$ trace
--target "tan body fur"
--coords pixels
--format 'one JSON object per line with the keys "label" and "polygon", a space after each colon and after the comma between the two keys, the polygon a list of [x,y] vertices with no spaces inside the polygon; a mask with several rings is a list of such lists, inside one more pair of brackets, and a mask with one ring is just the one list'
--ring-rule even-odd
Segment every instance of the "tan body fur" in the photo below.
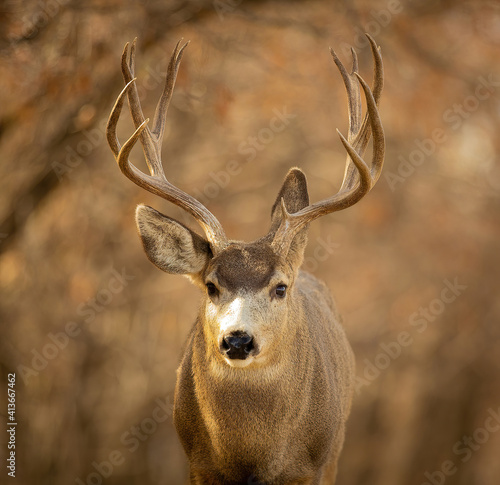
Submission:
{"label": "tan body fur", "polygon": [[[242,369],[225,366],[213,368],[207,347],[202,314],[193,327],[178,373],[175,400],[174,422],[190,462],[193,484],[242,484],[263,482],[267,484],[320,483],[324,463],[336,464],[344,438],[344,430],[351,404],[354,368],[353,355],[329,292],[324,284],[308,273],[300,272],[294,288],[290,310],[294,334],[287,336],[287,342],[273,366],[254,369]],[[329,470],[323,483],[333,483],[335,470]],[[219,470],[224,470],[227,475],[222,477]]]}

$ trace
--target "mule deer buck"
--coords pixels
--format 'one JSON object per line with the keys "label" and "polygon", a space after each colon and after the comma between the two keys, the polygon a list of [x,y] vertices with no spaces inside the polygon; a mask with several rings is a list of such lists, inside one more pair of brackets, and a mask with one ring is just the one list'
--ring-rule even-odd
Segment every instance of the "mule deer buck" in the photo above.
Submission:
{"label": "mule deer buck", "polygon": [[[191,331],[178,372],[174,408],[174,423],[190,464],[190,478],[192,484],[307,484],[334,483],[338,458],[341,450],[353,392],[354,359],[334,303],[325,285],[310,274],[300,270],[306,244],[308,224],[321,216],[352,206],[371,190],[379,177],[384,159],[385,139],[377,107],[383,85],[383,68],[381,55],[375,41],[368,36],[375,65],[372,90],[359,75],[357,58],[353,49],[353,69],[349,73],[332,49],[331,54],[347,89],[349,121],[348,137],[339,136],[348,154],[343,182],[338,194],[310,205],[304,173],[293,167],[286,176],[271,211],[270,229],[264,237],[249,243],[228,239],[220,223],[204,205],[169,182],[162,169],[161,148],[167,112],[182,55],[187,44],[177,43],[169,64],[164,89],[158,104],[152,125],[144,118],[134,78],[135,43],[124,48],[121,66],[126,85],[113,107],[107,126],[107,138],[122,173],[139,186],[179,206],[193,216],[204,229],[205,238],[178,222],[143,204],[137,207],[136,221],[145,252],[151,262],[166,273],[185,275],[205,292],[199,315]],[[126,94],[136,131],[121,147],[117,137],[116,128]],[[151,176],[141,172],[127,158],[139,138]],[[367,164],[362,157],[373,132],[373,154],[371,164]],[[361,87],[366,98],[367,114],[362,118]]]}

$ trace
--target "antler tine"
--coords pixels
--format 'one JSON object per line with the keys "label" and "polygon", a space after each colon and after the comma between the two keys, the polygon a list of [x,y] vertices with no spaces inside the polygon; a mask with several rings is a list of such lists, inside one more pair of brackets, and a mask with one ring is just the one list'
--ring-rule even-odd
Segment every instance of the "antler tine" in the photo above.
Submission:
{"label": "antler tine", "polygon": [[[342,77],[347,94],[348,106],[348,112],[349,124],[347,141],[352,144],[359,133],[361,125],[362,113],[360,88],[358,80],[356,76],[358,72],[358,59],[355,50],[351,47],[351,53],[353,59],[351,73],[349,73],[332,48],[330,48],[331,55]],[[346,186],[350,186],[354,181],[357,173],[354,166],[351,162],[349,155],[347,157],[343,180],[341,190]]]}
{"label": "antler tine", "polygon": [[[383,87],[383,63],[379,48],[374,40],[369,34],[365,34],[369,41],[374,61],[374,72],[372,92],[377,106],[379,102]],[[371,135],[371,126],[368,118],[369,114],[367,111],[360,129],[358,124],[357,133],[353,133],[353,140],[348,139],[357,152],[362,156],[365,151]],[[348,187],[352,187],[356,183],[357,173],[355,167],[350,163],[350,159],[348,155],[346,162],[346,167],[343,181],[341,186],[341,190]],[[357,69],[353,67],[352,76],[348,79],[357,85]],[[353,66],[357,64],[357,57],[353,48],[352,50],[353,56]],[[349,97],[349,91],[346,84],[346,88]],[[359,106],[361,111],[361,103]]]}
{"label": "antler tine", "polygon": [[116,132],[116,128],[121,112],[123,105],[124,100],[124,96],[130,86],[135,80],[135,78],[130,81],[125,86],[120,93],[113,107],[107,123],[106,130],[106,134],[108,143],[116,158],[118,157],[121,147]]}
{"label": "antler tine", "polygon": [[[361,76],[357,75],[359,81],[363,89],[367,103],[367,112],[366,116],[369,124],[367,125],[373,135],[373,149],[372,162],[370,172],[372,183],[370,189],[377,182],[382,170],[385,154],[385,136],[382,123],[380,117],[375,96],[368,85]],[[363,153],[369,140],[369,134],[364,147],[358,148],[357,153]]]}
{"label": "antler tine", "polygon": [[[384,74],[382,57],[380,51],[380,49],[373,38],[369,34],[365,34],[369,41],[372,53],[372,57],[374,61],[374,71],[373,82],[371,90],[376,104],[378,106],[383,88],[384,82]],[[359,153],[363,154],[368,143],[371,133],[371,126],[369,120],[369,115],[368,111],[365,115],[361,129],[353,144],[358,152]]]}
{"label": "antler tine", "polygon": [[[136,40],[133,41],[129,54],[127,42],[122,55],[122,73],[127,84],[119,95],[111,112],[106,129],[107,140],[113,152],[122,173],[139,186],[177,205],[192,215],[203,228],[214,254],[227,245],[227,239],[220,223],[206,207],[197,200],[171,184],[166,178],[161,161],[161,146],[169,103],[172,96],[178,70],[183,52],[188,43],[180,46],[181,40],[177,43],[169,63],[164,89],[157,105],[152,130],[148,126],[149,120],[144,117],[135,81],[135,52]],[[122,110],[125,94],[127,94],[131,114],[135,128],[135,133],[121,147],[116,134],[116,127]],[[128,159],[130,153],[139,138],[151,176],[147,175],[135,167]]]}
{"label": "antler tine", "polygon": [[358,133],[361,123],[362,112],[361,105],[361,97],[359,84],[355,74],[358,73],[358,60],[356,52],[351,47],[351,51],[353,59],[351,73],[349,73],[332,48],[330,46],[330,53],[342,77],[346,89],[348,101],[348,114],[349,120],[348,139],[350,143],[353,143],[354,139]]}
{"label": "antler tine", "polygon": [[[161,161],[161,140],[157,143],[158,140],[154,140],[150,129],[146,126],[146,131],[141,136],[141,143],[145,157],[146,162],[149,170],[152,175],[165,178]],[[135,75],[135,63],[136,39],[133,40],[129,53],[129,44],[126,43],[122,54],[121,67],[123,76],[126,83],[133,79]],[[145,118],[142,109],[138,93],[136,84],[134,83],[127,92],[130,113],[136,129],[144,122]]]}
{"label": "antler tine", "polygon": [[172,95],[180,63],[185,49],[189,45],[189,40],[181,46],[182,38],[176,45],[169,63],[167,73],[164,89],[156,108],[153,124],[153,133],[160,139],[162,139],[165,127],[166,116]]}
{"label": "antler tine", "polygon": [[[273,249],[277,252],[286,254],[295,235],[306,225],[315,219],[332,212],[341,210],[353,205],[369,192],[379,178],[383,165],[385,150],[385,142],[384,133],[377,107],[383,85],[383,72],[382,59],[378,48],[371,37],[367,35],[371,45],[375,64],[374,71],[374,83],[373,92],[358,73],[358,66],[357,57],[353,50],[353,71],[349,74],[332,49],[331,54],[343,78],[348,97],[349,129],[347,139],[338,131],[341,141],[347,152],[347,160],[343,183],[338,193],[327,199],[308,206],[293,214],[288,213],[283,200],[281,205],[282,213],[282,222],[275,234],[272,244]],[[373,134],[373,153],[371,167],[362,158],[372,132]],[[360,85],[363,90],[367,104],[367,112],[361,125]]]}

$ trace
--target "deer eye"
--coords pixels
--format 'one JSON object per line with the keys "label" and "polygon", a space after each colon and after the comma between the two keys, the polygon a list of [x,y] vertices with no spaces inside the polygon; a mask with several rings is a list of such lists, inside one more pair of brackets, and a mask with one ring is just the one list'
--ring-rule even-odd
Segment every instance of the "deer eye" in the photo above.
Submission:
{"label": "deer eye", "polygon": [[286,294],[286,292],[287,286],[283,284],[279,284],[275,289],[275,293],[277,297],[282,298],[284,298]]}
{"label": "deer eye", "polygon": [[206,282],[207,291],[208,295],[212,297],[217,296],[219,292],[219,291],[216,286],[212,282],[208,282],[207,284]]}

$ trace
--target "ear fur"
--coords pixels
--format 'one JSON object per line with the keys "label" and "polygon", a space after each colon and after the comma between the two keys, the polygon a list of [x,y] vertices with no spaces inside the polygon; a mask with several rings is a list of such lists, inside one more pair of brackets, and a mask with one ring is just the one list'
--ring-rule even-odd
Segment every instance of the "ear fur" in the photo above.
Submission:
{"label": "ear fur", "polygon": [[284,199],[286,209],[290,213],[294,213],[309,205],[309,199],[305,174],[298,168],[291,168],[285,178],[281,188],[271,210],[271,226],[270,233],[275,234],[281,222],[282,217],[281,210],[281,199]]}
{"label": "ear fur", "polygon": [[193,275],[201,272],[212,255],[208,242],[203,238],[179,222],[164,215],[152,208],[141,204],[136,208],[136,222],[145,252],[149,260],[160,269],[168,273],[174,274]]}
{"label": "ear fur", "polygon": [[[282,221],[281,200],[283,198],[286,208],[289,213],[294,213],[309,205],[309,199],[305,174],[298,168],[291,168],[285,178],[281,188],[271,210],[271,227],[269,233],[266,237],[272,240]],[[299,267],[302,262],[304,252],[307,242],[307,232],[308,226],[305,226],[295,237],[291,244],[288,256],[294,266]]]}

